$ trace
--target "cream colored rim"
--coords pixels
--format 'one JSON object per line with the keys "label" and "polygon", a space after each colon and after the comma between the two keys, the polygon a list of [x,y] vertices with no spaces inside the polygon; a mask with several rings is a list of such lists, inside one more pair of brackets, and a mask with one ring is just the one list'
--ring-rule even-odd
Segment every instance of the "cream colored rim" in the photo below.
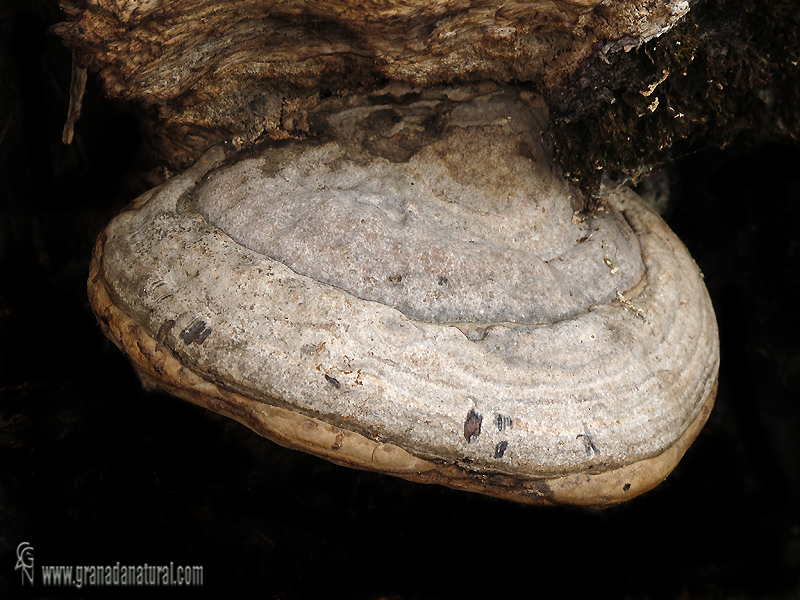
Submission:
{"label": "cream colored rim", "polygon": [[658,455],[602,473],[573,473],[551,478],[525,479],[498,473],[474,472],[453,464],[441,464],[420,458],[393,444],[377,442],[357,433],[287,409],[243,396],[202,377],[180,361],[171,350],[148,334],[145,330],[116,307],[111,298],[101,272],[104,238],[101,234],[94,250],[88,283],[89,299],[104,333],[128,356],[146,384],[236,420],[259,434],[282,446],[315,455],[340,465],[389,474],[416,482],[441,484],[452,488],[480,493],[518,502],[542,505],[571,505],[601,508],[615,505],[635,497],[655,487],[669,475],[702,429],[713,407],[717,387],[715,383],[699,414],[677,441]]}

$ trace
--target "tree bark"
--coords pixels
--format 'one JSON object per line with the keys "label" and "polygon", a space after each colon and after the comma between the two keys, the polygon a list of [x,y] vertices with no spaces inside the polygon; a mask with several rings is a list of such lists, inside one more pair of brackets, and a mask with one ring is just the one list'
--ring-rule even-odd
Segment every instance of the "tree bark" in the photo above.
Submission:
{"label": "tree bark", "polygon": [[466,83],[484,81],[525,83],[541,91],[566,84],[586,57],[626,52],[669,30],[689,11],[689,2],[652,0],[545,0],[497,2],[482,0],[327,1],[315,2],[278,0],[177,0],[169,3],[150,0],[71,0],[62,4],[69,19],[55,28],[65,44],[74,49],[82,65],[98,73],[108,95],[134,101],[141,109],[149,139],[162,161],[173,167],[184,167],[209,146],[225,138],[245,146],[262,137],[281,138],[308,134],[305,114],[325,95],[367,92],[393,82],[407,85],[409,90],[445,83]]}

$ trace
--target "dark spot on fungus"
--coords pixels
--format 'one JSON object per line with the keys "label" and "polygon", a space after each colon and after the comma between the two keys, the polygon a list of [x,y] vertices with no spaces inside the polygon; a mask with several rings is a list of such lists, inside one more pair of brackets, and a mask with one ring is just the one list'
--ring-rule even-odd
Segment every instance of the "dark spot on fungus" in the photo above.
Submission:
{"label": "dark spot on fungus", "polygon": [[533,496],[540,498],[544,498],[552,502],[554,499],[554,494],[548,483],[545,481],[535,481],[530,484],[526,484],[525,487],[531,490]]}
{"label": "dark spot on fungus", "polygon": [[439,277],[438,281],[438,285],[441,286],[442,286],[448,283],[448,278],[445,276],[443,275]]}
{"label": "dark spot on fungus", "polygon": [[335,438],[334,442],[331,446],[331,449],[335,450],[339,450],[342,446],[344,437],[342,433],[338,433]]}
{"label": "dark spot on fungus", "polygon": [[324,376],[327,382],[334,386],[337,389],[341,389],[341,383],[335,378],[326,374]]}
{"label": "dark spot on fungus", "polygon": [[476,413],[474,409],[471,409],[466,418],[464,425],[464,436],[468,443],[475,441],[481,432],[482,415]]}
{"label": "dark spot on fungus", "polygon": [[180,335],[186,345],[194,343],[202,344],[212,331],[211,327],[206,329],[206,322],[201,320],[196,320],[189,326],[182,331]]}
{"label": "dark spot on fungus", "polygon": [[[384,109],[373,110],[364,121],[364,131],[370,133],[362,134],[361,142],[370,154],[381,157],[394,163],[404,163],[416,154],[430,136],[428,132],[419,132],[415,128],[395,127],[404,120],[403,112],[399,107]],[[422,123],[423,127],[427,129],[426,123]]]}
{"label": "dark spot on fungus", "polygon": [[508,441],[504,440],[496,445],[494,451],[494,458],[497,459],[502,458],[508,446]]}
{"label": "dark spot on fungus", "polygon": [[631,484],[630,483],[626,483],[625,485],[624,483],[623,490],[624,492],[628,492],[630,490],[631,486]]}
{"label": "dark spot on fungus", "polygon": [[507,428],[513,428],[513,419],[509,416],[498,413],[495,416],[494,423],[498,430],[498,431],[502,432]]}
{"label": "dark spot on fungus", "polygon": [[158,343],[163,344],[166,337],[176,324],[175,320],[169,319],[164,321],[164,322],[160,327],[157,335],[157,339]]}
{"label": "dark spot on fungus", "polygon": [[593,454],[598,455],[599,451],[594,443],[593,438],[591,434],[588,429],[588,427],[584,422],[584,433],[577,436],[576,435],[576,439],[580,439],[583,441],[585,450],[587,456],[591,456]]}
{"label": "dark spot on fungus", "polygon": [[402,276],[400,275],[394,275],[388,277],[389,282],[390,282],[395,285],[399,284],[402,280]]}
{"label": "dark spot on fungus", "polygon": [[520,142],[517,147],[517,153],[521,156],[535,162],[537,161],[537,154],[529,144],[525,142]]}

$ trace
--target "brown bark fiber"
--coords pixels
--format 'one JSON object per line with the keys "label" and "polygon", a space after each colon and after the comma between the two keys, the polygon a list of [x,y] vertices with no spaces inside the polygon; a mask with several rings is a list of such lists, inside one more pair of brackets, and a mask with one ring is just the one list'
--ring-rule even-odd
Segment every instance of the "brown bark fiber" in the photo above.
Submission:
{"label": "brown bark fiber", "polygon": [[666,31],[688,11],[688,3],[678,1],[630,0],[610,3],[597,0],[565,1],[497,2],[457,0],[384,2],[247,0],[243,1],[177,0],[173,2],[102,0],[64,1],[68,21],[55,27],[65,44],[74,49],[84,66],[97,73],[109,95],[137,102],[144,110],[146,129],[157,152],[169,166],[184,167],[215,141],[232,138],[246,145],[261,136],[281,137],[303,135],[303,114],[322,94],[369,91],[391,80],[422,88],[441,83],[483,81],[528,82],[542,89],[564,81],[588,55],[628,50]]}

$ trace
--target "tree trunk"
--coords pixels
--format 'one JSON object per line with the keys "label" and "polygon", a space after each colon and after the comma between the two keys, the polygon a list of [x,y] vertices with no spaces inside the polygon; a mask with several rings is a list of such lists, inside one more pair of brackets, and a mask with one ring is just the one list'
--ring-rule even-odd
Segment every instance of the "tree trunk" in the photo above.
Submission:
{"label": "tree trunk", "polygon": [[69,18],[55,29],[88,69],[98,72],[108,95],[134,101],[140,108],[151,143],[162,161],[172,167],[183,168],[213,143],[227,139],[246,146],[261,137],[282,138],[308,134],[307,112],[326,95],[365,93],[390,83],[404,85],[408,91],[444,83],[515,82],[531,85],[541,92],[566,84],[588,57],[628,52],[671,28],[690,10],[686,1],[629,0],[609,2],[599,0],[506,2],[452,0],[385,2],[253,0],[179,0],[167,3],[147,1],[87,0],[62,4]]}

